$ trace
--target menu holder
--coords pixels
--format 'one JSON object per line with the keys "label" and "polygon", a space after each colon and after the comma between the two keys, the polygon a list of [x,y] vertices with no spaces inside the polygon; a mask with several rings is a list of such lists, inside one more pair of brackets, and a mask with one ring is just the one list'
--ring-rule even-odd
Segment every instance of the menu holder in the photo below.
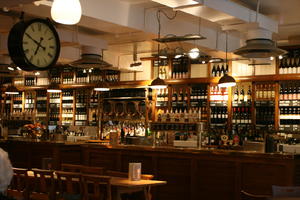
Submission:
{"label": "menu holder", "polygon": [[133,181],[137,181],[141,180],[141,163],[129,163],[129,170],[128,175],[129,180]]}

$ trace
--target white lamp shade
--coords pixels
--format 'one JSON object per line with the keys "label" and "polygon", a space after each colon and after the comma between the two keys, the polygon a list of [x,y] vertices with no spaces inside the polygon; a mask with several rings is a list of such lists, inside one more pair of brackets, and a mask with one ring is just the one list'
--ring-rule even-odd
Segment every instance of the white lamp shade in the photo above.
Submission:
{"label": "white lamp shade", "polygon": [[51,16],[53,20],[59,23],[68,25],[77,24],[80,20],[82,14],[81,5],[79,0],[54,0],[54,1],[51,8]]}
{"label": "white lamp shade", "polygon": [[194,48],[190,50],[188,54],[188,56],[192,59],[197,59],[200,55],[200,50],[198,48]]}

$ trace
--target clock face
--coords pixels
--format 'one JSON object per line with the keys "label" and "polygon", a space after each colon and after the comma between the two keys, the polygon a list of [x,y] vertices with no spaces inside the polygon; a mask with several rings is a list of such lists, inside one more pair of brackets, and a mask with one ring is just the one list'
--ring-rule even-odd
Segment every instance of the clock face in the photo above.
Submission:
{"label": "clock face", "polygon": [[26,61],[35,67],[40,68],[45,68],[51,66],[57,59],[58,55],[58,43],[59,45],[57,34],[48,24],[42,21],[34,21],[28,25],[25,30],[23,35],[22,46],[24,54]]}

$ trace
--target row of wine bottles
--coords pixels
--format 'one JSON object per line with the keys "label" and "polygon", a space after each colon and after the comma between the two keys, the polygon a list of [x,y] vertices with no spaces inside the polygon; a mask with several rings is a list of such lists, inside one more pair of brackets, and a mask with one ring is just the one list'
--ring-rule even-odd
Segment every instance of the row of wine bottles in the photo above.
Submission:
{"label": "row of wine bottles", "polygon": [[183,109],[174,109],[163,111],[165,110],[159,110],[157,114],[157,121],[162,122],[193,122],[191,123],[199,122],[203,119],[207,118],[207,109],[206,107],[202,107],[200,108],[196,108],[187,110],[187,109],[181,110]]}
{"label": "row of wine bottles", "polygon": [[227,101],[228,99],[228,89],[226,88],[220,88],[217,86],[211,86],[210,89],[210,100],[213,101]]}
{"label": "row of wine bottles", "polygon": [[263,107],[256,107],[256,124],[265,125],[272,125],[274,124],[275,114],[275,108],[270,106],[265,106]]}
{"label": "row of wine bottles", "polygon": [[300,84],[281,84],[280,87],[280,95],[279,99],[282,100],[300,100]]}
{"label": "row of wine bottles", "polygon": [[211,72],[211,76],[214,77],[222,77],[223,75],[228,73],[228,65],[225,63],[221,63],[223,64],[213,64],[212,70]]}
{"label": "row of wine bottles", "polygon": [[300,73],[300,58],[298,57],[286,57],[288,58],[284,58],[279,61],[279,74],[291,74]]}
{"label": "row of wine bottles", "polygon": [[245,102],[246,103],[250,103],[252,98],[251,97],[251,89],[250,85],[246,94],[242,85],[240,92],[239,89],[240,88],[236,87],[233,97],[233,101],[236,103],[241,103]]}
{"label": "row of wine bottles", "polygon": [[259,100],[263,99],[264,100],[273,100],[275,97],[275,89],[274,84],[260,84],[256,85],[256,99]]}
{"label": "row of wine bottles", "polygon": [[250,124],[252,122],[251,117],[251,107],[233,107],[233,112],[232,123],[239,124]]}
{"label": "row of wine bottles", "polygon": [[223,124],[227,122],[228,115],[227,108],[228,107],[212,107],[210,108],[211,110],[211,123],[214,124]]}

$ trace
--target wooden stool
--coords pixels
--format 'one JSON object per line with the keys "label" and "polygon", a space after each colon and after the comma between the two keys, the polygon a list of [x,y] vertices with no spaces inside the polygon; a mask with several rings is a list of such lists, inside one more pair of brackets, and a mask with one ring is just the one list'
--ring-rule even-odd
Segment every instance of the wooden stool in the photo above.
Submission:
{"label": "wooden stool", "polygon": [[80,173],[73,172],[69,172],[57,171],[55,173],[57,176],[59,192],[59,199],[70,200],[81,200],[82,198],[82,194],[81,175]]}
{"label": "wooden stool", "polygon": [[53,171],[49,170],[33,169],[32,170],[34,173],[34,185],[32,189],[30,189],[30,200],[55,200],[55,184]]}
{"label": "wooden stool", "polygon": [[111,200],[111,190],[110,177],[108,176],[87,175],[86,175],[82,175],[82,182],[84,194],[84,200]]}
{"label": "wooden stool", "polygon": [[28,200],[29,198],[28,193],[29,195],[28,186],[28,178],[27,169],[17,168],[13,168],[13,177],[11,183],[8,188],[7,191],[7,196],[15,198],[17,200]]}

